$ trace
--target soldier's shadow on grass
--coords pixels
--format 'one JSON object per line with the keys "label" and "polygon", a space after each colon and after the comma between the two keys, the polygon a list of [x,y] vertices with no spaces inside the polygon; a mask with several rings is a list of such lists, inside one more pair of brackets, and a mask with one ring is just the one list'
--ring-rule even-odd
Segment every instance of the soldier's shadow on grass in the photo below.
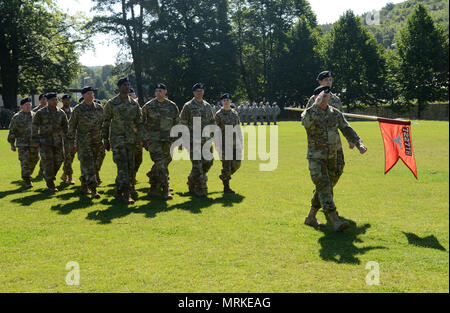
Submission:
{"label": "soldier's shadow on grass", "polygon": [[25,206],[29,206],[38,201],[41,201],[49,199],[55,196],[56,195],[51,194],[46,188],[44,189],[33,189],[33,191],[37,193],[34,194],[29,196],[23,197],[16,199],[14,199],[10,202],[21,204],[19,205]]}
{"label": "soldier's shadow on grass", "polygon": [[403,232],[403,233],[407,238],[409,244],[412,245],[419,247],[425,248],[429,248],[438,250],[443,251],[447,251],[439,242],[437,238],[433,235],[432,235],[422,238],[413,233],[407,233]]}
{"label": "soldier's shadow on grass", "polygon": [[219,192],[212,192],[214,193],[209,193],[207,198],[197,198],[192,196],[188,193],[176,193],[175,197],[189,197],[190,199],[186,202],[170,205],[170,201],[166,201],[161,197],[152,197],[146,196],[140,200],[149,200],[145,205],[137,206],[128,206],[121,201],[117,200],[109,200],[105,199],[101,201],[102,204],[110,207],[105,210],[99,210],[88,213],[87,219],[97,221],[101,224],[110,224],[113,220],[123,218],[131,214],[143,214],[147,218],[155,218],[160,212],[168,212],[177,209],[185,210],[189,211],[193,214],[200,214],[202,210],[215,204],[220,203],[228,207],[232,206],[243,201],[244,197],[238,194],[228,195],[223,195],[222,197],[213,199],[211,196]]}
{"label": "soldier's shadow on grass", "polygon": [[27,190],[28,190],[25,186],[23,182],[24,181],[13,181],[15,182],[11,182],[19,187],[19,188],[13,190],[9,190],[0,192],[0,199],[2,199],[8,196],[21,193]]}
{"label": "soldier's shadow on grass", "polygon": [[355,246],[355,243],[362,243],[363,241],[357,237],[365,233],[372,226],[369,224],[358,226],[354,221],[347,219],[343,219],[350,223],[350,227],[342,233],[338,233],[334,232],[333,228],[329,223],[324,227],[319,228],[320,231],[324,233],[324,237],[320,238],[318,242],[321,246],[320,253],[320,257],[325,261],[331,261],[342,264],[360,264],[360,260],[356,256],[362,255],[369,251],[376,249],[387,249],[386,247],[380,246],[365,247],[361,248]]}

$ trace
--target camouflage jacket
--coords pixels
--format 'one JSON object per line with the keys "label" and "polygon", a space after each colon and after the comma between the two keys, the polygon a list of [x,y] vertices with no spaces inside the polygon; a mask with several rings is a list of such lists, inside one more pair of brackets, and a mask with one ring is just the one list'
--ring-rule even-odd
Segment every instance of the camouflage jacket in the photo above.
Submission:
{"label": "camouflage jacket", "polygon": [[[343,112],[343,106],[342,102],[339,97],[338,98],[335,94],[331,93],[331,96],[328,104],[336,108],[340,111]],[[314,97],[313,95],[309,100],[307,106],[307,108],[311,107],[314,103],[315,102]]]}
{"label": "camouflage jacket", "polygon": [[66,110],[63,106],[62,109],[66,114],[68,120],[70,120],[72,114],[74,109],[71,107],[70,107],[67,109]]}
{"label": "camouflage jacket", "polygon": [[13,116],[11,120],[9,128],[8,141],[13,146],[16,142],[16,146],[21,147],[26,147],[31,146],[32,124],[32,119],[35,114],[34,112],[26,113],[20,111]]}
{"label": "camouflage jacket", "polygon": [[237,112],[233,109],[228,110],[222,109],[217,112],[215,119],[217,126],[219,126],[222,132],[222,145],[226,144],[225,138],[226,140],[226,125],[237,126],[237,132],[233,137],[233,147],[240,146],[237,142],[237,137],[238,135],[241,143],[242,141],[241,134],[242,136],[240,125],[240,120]]}
{"label": "camouflage jacket", "polygon": [[136,101],[130,97],[129,98],[122,100],[119,95],[109,100],[104,109],[104,116],[102,130],[102,136],[105,142],[111,143],[113,146],[121,144],[137,144],[138,139],[141,135],[145,139],[145,132],[142,121],[142,110],[137,101]]}
{"label": "camouflage jacket", "polygon": [[39,104],[38,106],[32,109],[32,111],[36,113],[38,111],[43,108],[45,107],[43,107]]}
{"label": "camouflage jacket", "polygon": [[[194,99],[186,103],[183,108],[180,115],[180,120],[181,124],[186,125],[189,129],[191,133],[191,138],[193,135],[193,123],[195,117],[201,117],[201,131],[203,131],[204,127],[208,125],[214,125],[215,121],[213,111],[210,104],[206,101],[198,102]],[[203,138],[202,136],[202,141],[205,141],[209,138]]]}
{"label": "camouflage jacket", "polygon": [[102,139],[103,107],[95,103],[90,105],[83,102],[73,109],[72,116],[69,122],[68,136],[71,146],[80,145],[84,146],[95,145],[101,143]]}
{"label": "camouflage jacket", "polygon": [[145,139],[151,141],[149,142],[160,141],[168,142],[173,140],[170,136],[171,128],[180,123],[179,110],[175,103],[167,99],[160,103],[156,98],[147,103],[142,110],[144,127],[146,131],[146,135]]}
{"label": "camouflage jacket", "polygon": [[32,122],[32,140],[33,144],[39,143],[43,146],[56,146],[58,147],[63,145],[63,140],[65,140],[67,135],[68,127],[68,123],[66,114],[62,110],[58,108],[54,110],[50,110],[48,106],[41,109],[34,115]]}
{"label": "camouflage jacket", "polygon": [[330,106],[325,110],[320,109],[317,105],[313,105],[302,114],[302,124],[306,129],[308,140],[308,148],[307,159],[326,159],[337,158],[337,153],[341,146],[340,136],[338,130],[339,129],[347,139],[350,142],[359,148],[362,144],[361,139],[348,123],[342,113],[334,107]]}

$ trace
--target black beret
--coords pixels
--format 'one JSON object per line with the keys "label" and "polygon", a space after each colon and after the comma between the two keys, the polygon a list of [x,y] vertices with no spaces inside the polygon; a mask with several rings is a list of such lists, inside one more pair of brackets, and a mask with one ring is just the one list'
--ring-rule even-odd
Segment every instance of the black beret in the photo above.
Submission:
{"label": "black beret", "polygon": [[166,85],[162,83],[158,83],[157,85],[156,83],[155,89],[160,89],[167,90],[167,89]]}
{"label": "black beret", "polygon": [[120,87],[122,84],[127,82],[129,83],[130,81],[128,77],[124,77],[126,78],[122,78],[118,80],[117,85],[118,86]]}
{"label": "black beret", "polygon": [[84,101],[84,97],[81,97],[78,102],[80,103]]}
{"label": "black beret", "polygon": [[331,78],[332,77],[332,73],[329,71],[324,71],[322,72],[318,75],[317,80],[322,80],[329,77]]}
{"label": "black beret", "polygon": [[49,99],[56,98],[57,97],[57,93],[56,92],[52,92],[50,94],[49,92],[46,96],[48,100]]}
{"label": "black beret", "polygon": [[130,88],[129,90],[129,94],[134,94],[135,92],[133,88]]}
{"label": "black beret", "polygon": [[29,97],[27,98],[25,98],[21,99],[20,104],[21,105],[25,104],[26,103],[30,102],[33,100]]}
{"label": "black beret", "polygon": [[71,95],[65,94],[64,96],[63,94],[62,100],[67,99],[71,99]]}
{"label": "black beret", "polygon": [[321,86],[317,87],[314,91],[314,95],[318,95],[323,91],[325,91],[325,93],[330,93],[331,89],[329,86]]}
{"label": "black beret", "polygon": [[94,92],[94,89],[92,87],[88,86],[87,86],[83,88],[81,92],[81,94],[84,94],[90,91]]}
{"label": "black beret", "polygon": [[231,101],[232,98],[230,94],[228,93],[224,93],[226,94],[222,95],[221,99],[220,97],[221,100],[226,99],[230,99]]}
{"label": "black beret", "polygon": [[193,92],[194,91],[198,89],[204,89],[204,84],[200,83],[196,83],[192,88]]}
{"label": "black beret", "polygon": [[46,98],[48,97],[44,94],[42,94],[39,96],[39,100],[41,100],[42,98]]}

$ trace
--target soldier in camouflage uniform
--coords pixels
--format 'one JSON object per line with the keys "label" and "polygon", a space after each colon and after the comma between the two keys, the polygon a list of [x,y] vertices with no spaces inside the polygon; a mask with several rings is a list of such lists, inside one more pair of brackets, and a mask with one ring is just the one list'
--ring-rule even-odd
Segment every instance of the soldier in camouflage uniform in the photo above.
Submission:
{"label": "soldier in camouflage uniform", "polygon": [[[73,173],[72,164],[74,159],[75,153],[71,152],[71,148],[70,145],[69,140],[64,140],[64,158],[63,173],[61,179],[62,181],[71,185],[74,185],[75,183],[73,179]],[[62,98],[63,105],[62,109],[66,115],[68,120],[70,120],[73,110],[70,105],[71,101],[71,96],[66,94]]]}
{"label": "soldier in camouflage uniform", "polygon": [[[100,150],[98,155],[97,156],[96,164],[97,170],[96,176],[98,185],[99,185],[103,182],[102,181],[100,177],[100,171],[103,163],[106,156],[106,151],[103,144],[103,148]],[[104,106],[102,105],[100,100],[96,99],[94,101],[95,103],[103,108]]]}
{"label": "soldier in camouflage uniform", "polygon": [[[39,100],[40,104],[31,110],[35,113],[41,109],[47,107],[48,101],[46,95],[47,94],[42,94],[39,96]],[[39,165],[39,175],[43,175],[43,173],[42,160]]]}
{"label": "soldier in camouflage uniform", "polygon": [[[242,136],[239,117],[236,111],[230,107],[231,99],[231,95],[227,93],[222,98],[223,108],[216,114],[215,119],[217,125],[221,128],[222,134],[222,140],[221,145],[217,145],[222,162],[222,171],[220,177],[224,186],[224,193],[235,193],[230,187],[230,183],[231,177],[241,166],[242,153],[237,150],[242,148]],[[226,128],[227,125],[235,127],[236,125],[238,129],[237,133],[232,135],[231,138],[227,138],[226,133]],[[232,145],[231,151],[233,154],[227,158],[226,155],[227,145]],[[227,142],[231,140],[233,142]]]}
{"label": "soldier in camouflage uniform", "polygon": [[78,158],[80,162],[81,176],[80,175],[81,187],[80,192],[85,195],[90,193],[93,199],[98,199],[100,196],[97,191],[98,182],[97,179],[97,172],[98,168],[97,163],[99,156],[104,149],[102,138],[101,126],[103,121],[103,107],[94,102],[94,89],[91,87],[85,87],[82,91],[84,100],[81,104],[77,105],[73,111],[72,116],[69,122],[68,137],[72,153],[78,152]]}
{"label": "soldier in camouflage uniform", "polygon": [[[210,104],[203,99],[204,91],[204,84],[198,83],[193,86],[194,98],[185,104],[181,112],[180,117],[181,124],[186,125],[190,131],[190,146],[189,148],[192,165],[192,169],[187,182],[190,192],[200,197],[206,197],[208,190],[207,184],[208,178],[207,174],[213,164],[213,159],[209,160],[206,160],[200,150],[201,157],[198,160],[194,158],[194,142],[200,142],[202,147],[211,138],[200,137],[202,138],[194,138],[193,129],[194,118],[201,118],[200,130],[203,132],[204,127],[215,124],[213,112]],[[212,153],[212,148],[210,152]]]}
{"label": "soldier in camouflage uniform", "polygon": [[316,187],[311,204],[311,210],[305,221],[306,225],[316,227],[324,225],[317,221],[316,216],[319,209],[323,208],[333,225],[335,231],[342,231],[349,227],[349,223],[341,221],[336,211],[336,207],[333,198],[333,189],[342,174],[338,152],[340,145],[340,137],[338,129],[342,132],[349,142],[351,142],[359,149],[361,154],[364,154],[367,150],[359,136],[350,126],[341,112],[327,103],[330,100],[329,87],[323,86],[315,89],[315,103],[302,114],[302,123],[306,130],[308,138],[308,152],[307,157],[309,161],[309,168],[312,180]]}
{"label": "soldier in camouflage uniform", "polygon": [[68,123],[66,114],[60,109],[57,106],[57,93],[49,93],[47,96],[48,103],[47,107],[40,109],[34,116],[32,122],[32,140],[35,145],[40,148],[41,163],[43,168],[45,181],[50,192],[58,192],[58,190],[55,186],[54,182],[57,174],[64,160],[64,148],[63,144],[66,139],[68,128]]}
{"label": "soldier in camouflage uniform", "polygon": [[[142,141],[141,136],[138,132],[136,140],[137,143],[136,146],[135,164],[135,168],[136,176],[138,172],[143,160],[143,147],[141,143]],[[139,103],[137,97],[133,88],[130,88],[129,94],[131,98],[132,98],[137,102]],[[135,189],[135,185],[132,185],[131,190],[133,197],[137,197],[137,193]]]}
{"label": "soldier in camouflage uniform", "polygon": [[269,102],[266,102],[266,103],[264,107],[265,113],[265,119],[268,125],[271,125],[272,116],[273,112],[272,114],[272,109]]}
{"label": "soldier in camouflage uniform", "polygon": [[173,197],[170,192],[169,179],[169,172],[168,167],[172,160],[171,153],[171,147],[173,140],[170,136],[171,128],[180,123],[179,110],[176,104],[166,98],[167,92],[167,87],[161,83],[157,83],[155,90],[155,94],[156,98],[148,102],[143,108],[143,121],[149,141],[146,143],[149,147],[151,158],[154,164],[151,170],[148,174],[151,187],[149,191],[149,196],[159,196],[162,190],[164,200],[171,200]]}
{"label": "soldier in camouflage uniform", "polygon": [[279,106],[278,106],[276,102],[274,102],[272,106],[272,113],[274,125],[277,125],[277,121],[279,114],[280,116],[281,110]]}
{"label": "soldier in camouflage uniform", "polygon": [[117,199],[121,199],[127,204],[135,204],[130,194],[132,188],[135,184],[135,175],[136,177],[135,164],[136,148],[138,132],[142,133],[143,139],[145,134],[142,121],[142,111],[138,103],[129,96],[130,83],[128,78],[121,78],[118,83],[120,94],[108,101],[104,108],[104,119],[102,129],[102,134],[106,150],[110,151],[112,147],[113,159],[117,166],[116,191],[115,195]]}
{"label": "soldier in camouflage uniform", "polygon": [[39,159],[38,153],[39,149],[32,145],[31,139],[32,129],[32,119],[35,113],[31,111],[31,98],[25,98],[20,101],[22,110],[12,117],[9,129],[8,141],[11,146],[11,150],[15,152],[18,147],[18,154],[21,165],[21,174],[27,188],[32,188],[31,176]]}

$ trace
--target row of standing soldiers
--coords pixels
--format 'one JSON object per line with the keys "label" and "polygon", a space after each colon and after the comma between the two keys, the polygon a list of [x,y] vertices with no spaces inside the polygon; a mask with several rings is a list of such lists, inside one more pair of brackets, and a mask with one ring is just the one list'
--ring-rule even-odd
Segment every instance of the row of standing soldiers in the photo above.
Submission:
{"label": "row of standing soldiers", "polygon": [[[275,101],[272,105],[268,102],[265,103],[261,102],[258,104],[254,101],[252,105],[249,101],[245,103],[243,103],[236,107],[232,104],[232,106],[237,112],[239,116],[242,126],[251,124],[258,125],[259,121],[263,126],[266,122],[268,126],[272,124],[277,125],[278,120],[281,110]],[[221,106],[219,104],[212,106],[214,114],[220,110]]]}
{"label": "row of standing soldiers", "polygon": [[[241,126],[238,114],[231,106],[231,95],[225,94],[222,98],[223,108],[214,114],[211,105],[203,100],[204,86],[199,83],[193,86],[194,98],[185,104],[180,114],[178,106],[167,98],[167,87],[163,84],[157,84],[155,91],[156,98],[150,101],[142,108],[130,92],[130,84],[128,78],[123,78],[117,82],[121,94],[108,101],[104,107],[95,101],[93,87],[86,87],[82,89],[83,100],[74,109],[70,107],[70,95],[63,96],[63,109],[57,108],[57,93],[50,93],[40,97],[41,105],[31,112],[31,99],[27,98],[21,101],[22,110],[12,118],[8,138],[12,151],[18,149],[22,172],[22,177],[27,187],[32,188],[31,177],[40,155],[42,172],[48,188],[53,193],[58,191],[54,183],[57,174],[64,161],[63,181],[74,184],[71,165],[76,152],[80,161],[81,175],[81,194],[91,194],[92,198],[100,198],[96,188],[101,182],[99,173],[107,150],[113,152],[113,159],[117,167],[116,190],[115,197],[129,204],[134,204],[136,175],[142,162],[143,147],[149,151],[154,164],[148,175],[151,187],[149,191],[150,196],[162,196],[167,200],[172,199],[168,167],[172,160],[171,146],[175,139],[170,134],[172,127],[181,124],[189,127],[191,138],[190,143],[186,148],[190,152],[192,167],[187,183],[192,194],[202,197],[207,195],[207,174],[214,160],[206,160],[202,154],[200,159],[194,159],[193,132],[193,122],[195,117],[201,117],[201,128],[214,124],[222,128],[224,137],[226,125]],[[223,154],[222,161],[223,165],[220,179],[224,182],[224,193],[234,193],[229,184],[232,175],[240,168],[241,160],[226,160]],[[202,137],[202,145],[211,138]],[[237,145],[233,144],[233,148],[237,150]],[[235,150],[232,155],[238,155]]]}

